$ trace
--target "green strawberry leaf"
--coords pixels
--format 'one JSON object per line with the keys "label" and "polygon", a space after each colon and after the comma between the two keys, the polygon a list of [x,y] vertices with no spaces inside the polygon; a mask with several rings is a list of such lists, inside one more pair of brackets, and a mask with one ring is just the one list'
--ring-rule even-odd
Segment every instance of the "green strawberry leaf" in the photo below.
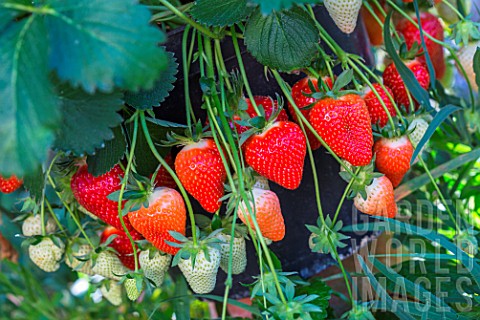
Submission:
{"label": "green strawberry leaf", "polygon": [[261,10],[262,14],[269,14],[273,11],[279,11],[285,9],[289,9],[295,5],[298,4],[298,5],[302,4],[315,3],[320,2],[317,0],[249,0],[249,2],[253,5],[259,5],[259,6]]}
{"label": "green strawberry leaf", "polygon": [[95,176],[99,176],[105,174],[117,164],[123,158],[126,151],[127,145],[125,137],[121,126],[117,126],[112,130],[114,135],[113,139],[105,142],[105,147],[100,149],[96,150],[94,155],[87,157],[88,171]]}
{"label": "green strawberry leaf", "polygon": [[74,86],[80,86],[86,91],[92,94],[97,88],[103,91],[112,91],[115,86],[133,91],[151,88],[163,70],[167,68],[167,57],[164,50],[159,47],[157,43],[165,41],[165,35],[155,26],[148,24],[151,15],[148,9],[134,0],[116,0],[113,5],[110,1],[98,0],[48,0],[46,4],[50,13],[45,16],[48,29],[50,52],[49,66],[56,71],[62,80],[67,80]]}
{"label": "green strawberry leaf", "polygon": [[174,87],[173,83],[176,81],[176,75],[178,71],[178,65],[172,52],[167,52],[168,60],[168,66],[167,70],[163,71],[151,90],[141,90],[137,92],[133,92],[127,91],[125,94],[125,103],[137,109],[143,110],[150,109],[153,107],[159,106],[169,95],[169,93]]}
{"label": "green strawberry leaf", "polygon": [[[0,173],[7,175],[14,174],[21,176],[32,173],[46,160],[48,148],[54,140],[54,132],[59,124],[60,119],[59,104],[49,79],[47,38],[44,21],[40,16],[32,15],[18,22],[13,22],[9,24],[1,23],[0,38],[0,55],[2,59],[0,70],[0,117],[2,122],[0,126]],[[9,11],[0,6],[0,17],[11,16]]]}
{"label": "green strawberry leaf", "polygon": [[422,105],[427,106],[431,111],[432,107],[430,103],[429,96],[428,92],[420,86],[412,71],[404,64],[394,47],[392,38],[390,34],[390,26],[392,11],[387,16],[385,20],[384,32],[385,46],[387,52],[392,59],[401,77],[404,81],[405,85],[410,92],[417,101]]}
{"label": "green strawberry leaf", "polygon": [[477,83],[478,88],[480,88],[480,49],[478,46],[477,48],[474,57],[473,64],[475,75],[476,85]]}
{"label": "green strawberry leaf", "polygon": [[254,7],[248,5],[248,0],[197,0],[192,8],[191,7],[190,13],[196,20],[203,24],[210,26],[230,26],[247,18],[249,14],[253,11]]}
{"label": "green strawberry leaf", "polygon": [[417,20],[418,21],[420,37],[421,41],[421,45],[423,49],[424,56],[426,60],[428,70],[430,75],[430,79],[432,79],[432,81],[430,81],[432,88],[435,89],[435,87],[436,81],[433,79],[436,79],[435,72],[431,58],[426,46],[424,34],[421,21],[420,16],[419,6],[417,1],[413,1]]}
{"label": "green strawberry leaf", "polygon": [[31,197],[35,199],[38,204],[43,194],[43,193],[45,178],[43,173],[42,166],[39,165],[35,171],[25,176],[23,180],[23,184],[26,190],[29,191]]}
{"label": "green strawberry leaf", "polygon": [[63,84],[58,87],[58,91],[60,95],[62,103],[61,109],[63,117],[62,126],[58,131],[54,145],[57,148],[64,151],[71,152],[75,155],[80,156],[86,154],[93,154],[96,148],[104,147],[105,141],[113,139],[114,135],[111,128],[118,126],[122,121],[122,117],[117,113],[122,107],[122,94],[119,92],[108,94],[101,93],[89,94],[79,88],[75,89],[67,84]]}
{"label": "green strawberry leaf", "polygon": [[420,141],[417,146],[413,154],[411,159],[410,164],[413,165],[414,161],[424,146],[428,141],[431,137],[435,131],[445,120],[449,115],[461,109],[460,107],[452,105],[447,105],[440,110],[435,116],[431,123],[429,125],[425,133]]}
{"label": "green strawberry leaf", "polygon": [[245,33],[245,43],[249,52],[262,64],[272,68],[284,71],[290,71],[308,66],[317,52],[317,45],[319,41],[319,36],[313,20],[305,11],[298,7],[296,7],[288,11],[273,11],[269,16],[264,16],[259,9],[255,10],[249,19],[246,26]]}

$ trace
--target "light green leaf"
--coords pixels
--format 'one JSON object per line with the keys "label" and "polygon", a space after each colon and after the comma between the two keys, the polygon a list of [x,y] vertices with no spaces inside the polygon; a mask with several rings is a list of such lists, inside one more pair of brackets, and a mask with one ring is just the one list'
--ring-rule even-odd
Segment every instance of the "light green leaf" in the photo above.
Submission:
{"label": "light green leaf", "polygon": [[151,88],[163,70],[167,67],[167,58],[164,51],[157,44],[165,40],[165,35],[155,26],[149,25],[150,13],[148,9],[134,0],[118,0],[114,1],[94,0],[48,0],[48,6],[53,13],[46,16],[49,37],[50,51],[49,66],[56,70],[61,80],[67,80],[74,86],[80,86],[90,93],[94,92],[97,88],[103,91],[111,91],[115,86],[133,91]]}
{"label": "light green leaf", "polygon": [[110,94],[98,93],[91,95],[80,89],[74,89],[67,85],[63,85],[58,89],[62,102],[62,107],[61,107],[63,119],[61,128],[57,133],[56,139],[54,144],[56,148],[64,151],[71,152],[76,155],[93,154],[96,148],[104,147],[104,142],[113,139],[114,135],[111,128],[118,126],[122,121],[122,117],[116,112],[122,108],[122,93],[118,92]]}
{"label": "light green leaf", "polygon": [[[22,176],[29,173],[33,173],[46,158],[48,149],[54,138],[54,131],[60,121],[58,103],[48,77],[47,42],[45,28],[42,18],[33,15],[18,22],[9,24],[0,33],[0,130],[0,166],[2,174],[8,175],[13,173]],[[0,8],[0,12],[4,12],[4,8]]]}
{"label": "light green leaf", "polygon": [[162,72],[159,79],[155,83],[152,89],[148,90],[141,90],[137,92],[131,92],[129,91],[125,93],[125,103],[137,109],[144,110],[158,106],[168,97],[169,93],[174,87],[173,83],[176,81],[176,75],[178,71],[178,65],[174,57],[173,53],[167,52],[168,60],[168,69]]}
{"label": "light green leaf", "polygon": [[283,9],[288,9],[292,7],[293,5],[298,4],[304,4],[320,2],[317,0],[318,1],[312,0],[249,0],[249,2],[253,5],[259,5],[260,9],[263,14],[268,14],[272,12],[273,11],[279,11]]}
{"label": "light green leaf", "polygon": [[302,68],[308,65],[315,55],[317,50],[317,45],[319,41],[319,36],[313,20],[305,11],[297,7],[288,11],[275,11],[265,17],[258,8],[249,19],[245,31],[245,41],[247,48],[254,57],[261,63],[269,67],[285,71],[289,71]]}
{"label": "light green leaf", "polygon": [[248,0],[197,0],[189,13],[198,21],[203,24],[210,26],[230,26],[243,20],[253,11],[254,7],[247,4]]}
{"label": "light green leaf", "polygon": [[88,171],[95,176],[99,176],[106,173],[116,165],[123,157],[126,151],[127,145],[124,133],[121,126],[113,128],[114,137],[113,139],[105,142],[105,147],[101,149],[97,149],[94,155],[87,157]]}

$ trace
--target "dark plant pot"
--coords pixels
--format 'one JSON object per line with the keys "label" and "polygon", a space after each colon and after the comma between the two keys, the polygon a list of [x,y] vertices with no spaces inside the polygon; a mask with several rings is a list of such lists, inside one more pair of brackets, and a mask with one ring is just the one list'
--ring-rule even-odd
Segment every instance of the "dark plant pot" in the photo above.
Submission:
{"label": "dark plant pot", "polygon": [[[311,167],[307,157],[305,165],[303,180],[299,188],[293,191],[282,188],[274,183],[270,183],[271,189],[279,196],[286,226],[286,235],[283,241],[273,243],[270,247],[280,260],[284,271],[298,271],[303,278],[309,278],[335,263],[330,255],[312,253],[308,245],[310,233],[305,227],[305,223],[315,225],[318,215]],[[345,188],[346,184],[338,175],[339,165],[332,156],[327,153],[325,149],[321,148],[314,153],[321,193],[322,207],[325,215],[333,216]],[[351,35],[344,35],[335,25],[323,6],[314,8],[318,20],[341,46],[345,51],[362,56],[368,65],[373,64],[373,59],[368,38],[361,17],[355,30]],[[174,90],[155,112],[159,118],[185,124],[185,103],[182,65],[180,63]],[[264,69],[246,50],[241,42],[241,50],[250,85],[255,95],[269,95],[274,97],[276,93],[282,93],[275,80],[267,81],[264,74]],[[246,272],[233,278],[232,298],[240,298],[248,295],[248,289],[240,283],[252,283],[252,277],[259,274],[255,252],[253,247],[249,241],[247,246],[248,256],[248,264]],[[200,109],[202,93],[198,84],[200,77],[197,63],[191,66],[190,79],[190,92],[192,103],[197,114],[205,120],[205,111]],[[167,49],[175,54],[177,61],[181,62],[181,45],[183,33],[183,27],[168,33],[169,39],[166,45]],[[222,43],[223,53],[227,70],[233,70],[238,68],[232,42],[227,37]],[[351,238],[346,247],[339,251],[342,258],[352,254],[352,247],[358,246],[363,239],[367,239],[371,233],[349,234]],[[340,218],[346,226],[352,224],[352,218],[358,215],[352,208],[352,201],[345,201],[340,212]],[[223,271],[219,271],[216,288],[214,293],[222,296],[226,275]],[[305,75],[288,74],[283,76],[291,85]],[[192,203],[196,212],[204,212],[194,199]]]}

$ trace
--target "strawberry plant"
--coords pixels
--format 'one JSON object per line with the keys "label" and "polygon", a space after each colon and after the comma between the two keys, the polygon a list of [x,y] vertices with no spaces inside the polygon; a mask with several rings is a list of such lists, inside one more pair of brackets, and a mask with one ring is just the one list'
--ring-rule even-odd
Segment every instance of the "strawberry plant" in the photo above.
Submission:
{"label": "strawberry plant", "polygon": [[[380,319],[393,316],[402,319],[477,319],[480,311],[480,267],[478,263],[480,142],[478,87],[480,83],[480,34],[475,1],[319,0],[199,0],[192,2],[173,0],[75,0],[0,0],[0,90],[2,123],[0,127],[0,240],[10,241],[19,254],[19,261],[0,261],[0,315],[7,318],[44,319],[136,318],[187,319],[248,317],[258,319]],[[368,33],[373,56],[360,56],[348,46]],[[387,239],[380,253],[375,251],[376,239]],[[357,240],[373,240],[369,247],[358,248]]]}

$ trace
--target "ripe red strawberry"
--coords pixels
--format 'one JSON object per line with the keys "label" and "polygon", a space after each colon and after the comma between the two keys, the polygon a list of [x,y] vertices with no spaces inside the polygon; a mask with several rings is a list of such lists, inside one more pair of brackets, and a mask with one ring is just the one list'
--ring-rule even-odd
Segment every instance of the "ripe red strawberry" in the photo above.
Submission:
{"label": "ripe red strawberry", "polygon": [[0,175],[0,192],[3,193],[7,193],[5,194],[11,193],[19,189],[23,182],[23,180],[18,178],[14,175],[8,178],[6,178]]}
{"label": "ripe red strawberry", "polygon": [[329,146],[339,157],[343,158],[355,166],[364,166],[369,164],[372,158],[373,134],[372,136],[371,122],[368,110],[363,99],[359,96],[355,94],[347,94],[336,99],[332,98],[325,98],[316,103],[309,115],[309,120],[314,128]]}
{"label": "ripe red strawberry", "polygon": [[117,251],[117,255],[124,266],[132,270],[136,269],[135,268],[135,261],[133,253],[133,249],[126,233],[111,226],[107,226],[104,230],[101,236],[100,242],[103,243],[112,235],[117,235],[113,241],[108,245]]}
{"label": "ripe red strawberry", "polygon": [[[177,186],[173,178],[163,166],[161,166],[158,170],[157,176],[156,176],[154,185],[160,187],[166,187],[174,189],[176,189]],[[174,166],[174,162],[171,154],[169,153],[164,159],[171,168],[175,167]]]}
{"label": "ripe red strawberry", "polygon": [[[425,36],[425,43],[433,65],[437,79],[441,79],[445,72],[446,67],[443,48],[440,44],[437,44]],[[444,41],[444,31],[439,19],[430,13],[426,12],[422,12],[420,15],[420,21],[422,26],[423,32],[441,41]],[[420,31],[411,22],[404,18],[399,21],[396,26],[397,31],[404,36],[408,48],[409,50],[416,41],[420,46],[421,44]],[[425,55],[423,55],[418,58],[420,62],[426,63]],[[413,20],[418,23],[416,16],[413,16]],[[424,49],[420,49],[420,54]]]}
{"label": "ripe red strawberry", "polygon": [[[80,205],[106,223],[120,230],[124,230],[118,216],[118,202],[106,198],[112,193],[121,189],[121,178],[125,174],[119,165],[114,166],[110,171],[100,176],[95,177],[88,172],[87,165],[82,165],[73,176],[71,180],[71,187],[74,197]],[[139,234],[133,228],[126,217],[123,217],[126,226],[134,239],[139,239]],[[125,202],[123,202],[122,209]]]}
{"label": "ripe red strawberry", "polygon": [[398,186],[406,173],[410,168],[410,162],[414,149],[411,142],[406,135],[400,137],[388,138],[382,138],[375,142],[374,147],[374,152],[376,156],[375,163],[377,169],[388,177],[394,187]]}
{"label": "ripe red strawberry", "polygon": [[214,140],[210,138],[206,138],[194,143],[188,145],[183,148],[177,156],[175,162],[175,169],[179,179],[185,188],[200,204],[206,211],[213,213],[217,211],[221,205],[220,199],[224,193],[224,183],[226,179],[226,171],[223,165],[219,151],[216,146]]}
{"label": "ripe red strawberry", "polygon": [[163,187],[155,189],[148,199],[149,207],[144,207],[128,214],[128,218],[135,229],[140,233],[157,248],[163,252],[174,255],[178,252],[179,248],[174,247],[166,243],[165,240],[172,242],[178,242],[169,233],[169,231],[175,231],[184,235],[186,230],[186,211],[184,202],[182,196],[174,189]]}
{"label": "ripe red strawberry", "polygon": [[[384,84],[390,88],[393,92],[396,103],[399,105],[409,106],[409,101],[404,82],[397,70],[393,62],[384,70],[383,76]],[[430,84],[430,78],[429,73],[425,65],[417,60],[412,60],[406,63],[407,67],[412,71],[415,77],[419,83],[421,87],[427,90]],[[418,103],[416,103],[416,109],[418,109]],[[410,107],[406,109],[410,112]]]}
{"label": "ripe red strawberry", "polygon": [[[267,238],[273,241],[279,241],[283,239],[285,235],[285,226],[283,216],[281,211],[279,199],[275,193],[269,190],[265,190],[256,188],[252,189],[254,203],[250,203],[251,210],[255,210],[255,217],[263,237]],[[239,217],[244,224],[249,224],[255,230],[252,218],[251,217],[246,203],[242,201],[239,207]]]}
{"label": "ripe red strawberry", "polygon": [[[371,124],[376,124],[378,123],[380,127],[384,127],[388,121],[388,116],[383,107],[380,101],[372,90],[368,88],[363,98],[367,106],[370,116]],[[393,104],[390,100],[387,93],[380,84],[376,83],[373,85],[383,101],[389,112],[392,117],[396,117],[396,112],[395,108]],[[393,98],[393,94],[390,88],[386,87],[386,89],[390,94]]]}
{"label": "ripe red strawberry", "polygon": [[365,188],[367,197],[364,200],[360,193],[355,196],[354,201],[355,207],[360,211],[366,214],[378,216],[383,216],[393,218],[397,213],[397,208],[394,197],[394,193],[392,184],[386,176],[382,176],[378,178],[375,178],[371,184]]}
{"label": "ripe red strawberry", "polygon": [[[307,119],[311,109],[306,109],[304,108],[317,101],[315,98],[306,95],[313,93],[312,92],[309,86],[309,80],[310,80],[315,89],[318,91],[318,79],[306,77],[296,82],[292,88],[292,97],[296,105]],[[312,149],[315,150],[321,147],[321,143],[307,127],[306,130],[308,140]],[[298,118],[292,105],[289,102],[288,108],[294,122],[299,123]],[[322,80],[327,84],[330,90],[333,86],[332,80],[328,77],[326,77]]]}
{"label": "ripe red strawberry", "polygon": [[[275,109],[275,112],[278,108],[278,102],[270,97],[268,96],[254,96],[254,100],[257,106],[262,105],[265,112],[265,117],[268,121]],[[248,106],[246,112],[251,119],[259,115],[256,112],[250,99],[244,98]],[[281,110],[277,117],[276,121],[288,121],[288,117],[285,110]],[[250,128],[243,126],[236,124],[238,135],[248,130]],[[240,116],[239,118],[238,115],[236,120],[240,120]]]}
{"label": "ripe red strawberry", "polygon": [[253,134],[242,146],[246,163],[253,168],[256,172],[265,177],[288,189],[294,190],[299,186],[302,179],[303,172],[304,160],[306,153],[306,140],[299,126],[292,122],[285,121],[281,121],[268,126],[261,133]]}

